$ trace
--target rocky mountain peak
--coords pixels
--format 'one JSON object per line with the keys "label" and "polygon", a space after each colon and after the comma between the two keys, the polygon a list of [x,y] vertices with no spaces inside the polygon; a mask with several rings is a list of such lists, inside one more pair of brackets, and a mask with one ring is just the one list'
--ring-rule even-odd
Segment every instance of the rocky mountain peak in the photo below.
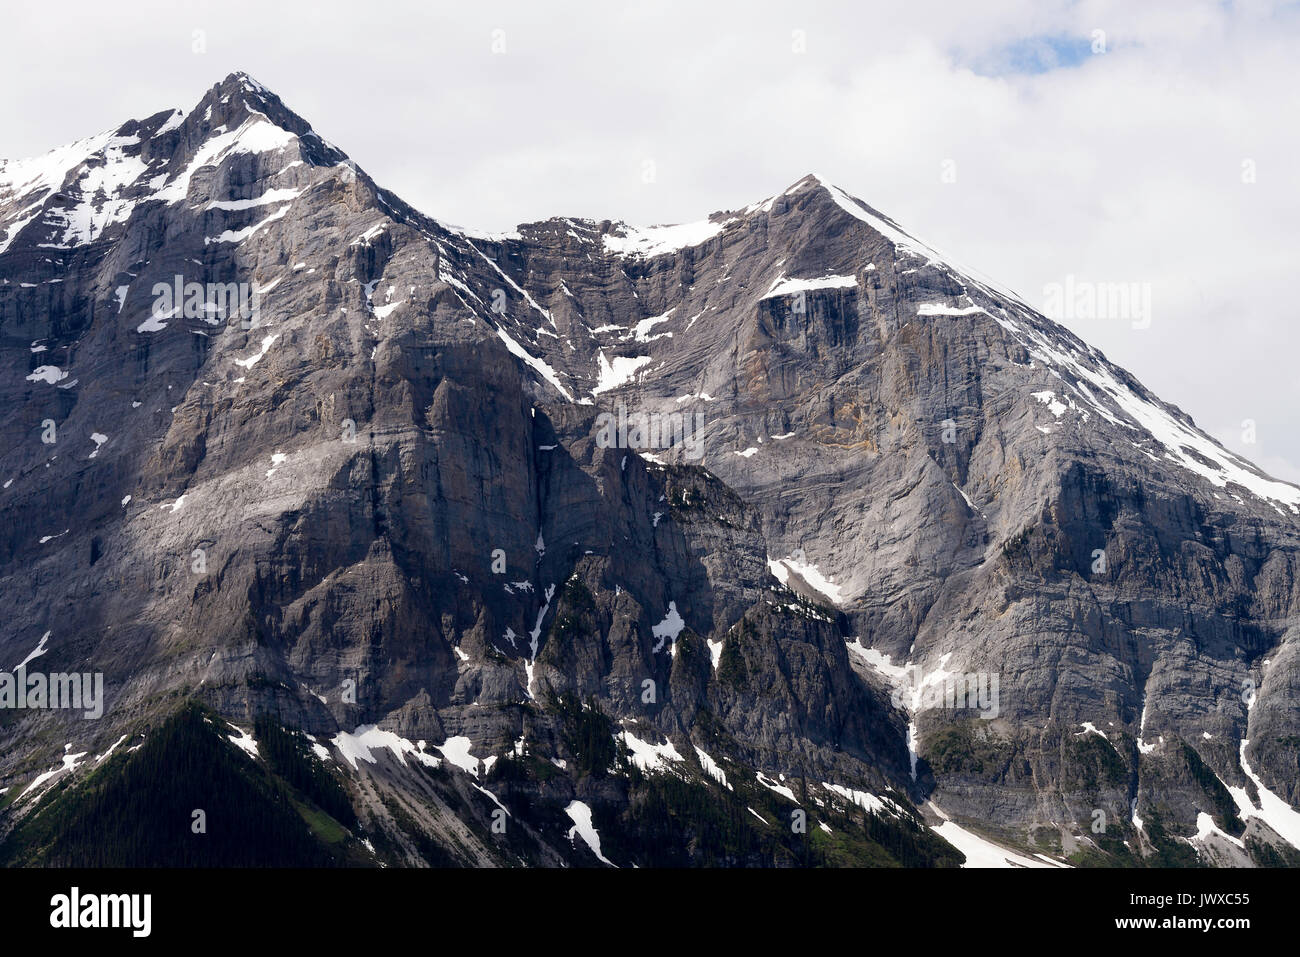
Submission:
{"label": "rocky mountain peak", "polygon": [[301,158],[312,165],[335,165],[348,159],[343,152],[320,137],[304,119],[287,107],[277,95],[243,72],[234,72],[211,88],[188,115],[187,124],[201,141],[211,136],[246,129],[256,130],[259,124],[268,124],[298,138]]}
{"label": "rocky mountain peak", "polygon": [[[0,660],[104,673],[104,721],[33,712],[0,723],[0,784],[24,795],[0,810],[5,829],[39,804],[44,789],[89,770],[62,755],[105,754],[125,736],[153,734],[178,699],[191,696],[235,727],[246,760],[249,729],[275,716],[353,790],[362,827],[385,833],[394,860],[440,861],[437,846],[475,862],[580,860],[571,821],[602,822],[604,859],[657,861],[633,840],[658,774],[673,774],[747,835],[799,805],[875,848],[848,808],[875,814],[927,863],[946,859],[929,830],[940,812],[1033,854],[1267,861],[1294,825],[1275,801],[1297,800],[1294,687],[1300,653],[1300,491],[1232,455],[1098,352],[1009,292],[938,253],[852,194],[812,174],[749,206],[666,227],[558,218],[495,235],[440,224],[379,187],[259,83],[232,73],[188,112],[162,112],[39,157],[0,165],[0,441],[0,582],[7,601]],[[484,821],[498,803],[529,823],[518,845],[445,828],[459,815]],[[956,677],[1001,697],[946,704]],[[420,807],[419,822],[392,822],[384,806]],[[761,830],[732,842],[757,862]],[[1197,816],[1208,813],[1231,840],[1209,839]],[[1089,829],[1099,807],[1113,824],[1105,841]]]}
{"label": "rocky mountain peak", "polygon": [[[115,233],[137,207],[154,202],[172,204],[191,199],[191,183],[206,183],[222,160],[239,155],[277,158],[277,170],[259,169],[255,181],[302,163],[311,166],[336,166],[348,160],[342,152],[315,133],[307,122],[283,105],[281,100],[246,74],[236,72],[212,87],[188,114],[178,110],[163,111],[31,159],[0,162],[0,252],[14,244],[21,234],[33,260],[40,260],[38,249],[77,249]],[[238,201],[248,173],[242,166],[233,182],[224,179],[208,189],[208,201]]]}

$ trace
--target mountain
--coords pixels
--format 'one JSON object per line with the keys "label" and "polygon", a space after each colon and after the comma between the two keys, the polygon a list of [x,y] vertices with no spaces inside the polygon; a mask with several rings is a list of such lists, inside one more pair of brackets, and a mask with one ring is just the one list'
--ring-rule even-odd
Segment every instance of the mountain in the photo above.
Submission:
{"label": "mountain", "polygon": [[[259,83],[235,73],[188,111],[167,111],[0,170],[0,522],[0,664],[43,674],[103,673],[102,717],[64,708],[0,707],[0,860],[11,863],[309,863],[405,865],[1268,865],[1300,863],[1300,491],[1223,449],[1187,416],[1014,294],[939,255],[878,211],[815,175],[746,208],[675,227],[557,218],[493,236],[441,224],[385,190]],[[244,838],[237,860],[201,835]]]}

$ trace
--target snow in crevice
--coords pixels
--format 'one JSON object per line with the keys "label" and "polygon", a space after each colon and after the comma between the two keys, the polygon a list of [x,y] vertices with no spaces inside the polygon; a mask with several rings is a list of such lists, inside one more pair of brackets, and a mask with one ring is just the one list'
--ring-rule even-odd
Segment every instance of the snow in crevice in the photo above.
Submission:
{"label": "snow in crevice", "polygon": [[24,667],[29,663],[36,658],[47,654],[48,650],[46,646],[49,638],[52,632],[47,630],[43,635],[36,646],[13,670],[15,672]]}
{"label": "snow in crevice", "polygon": [[1019,854],[1002,847],[962,827],[952,820],[945,820],[939,825],[931,827],[933,831],[964,854],[966,858],[963,868],[1025,868],[1046,869],[1060,867],[1057,863],[1047,862]]}
{"label": "snow in crevice", "polygon": [[720,664],[721,654],[725,643],[721,640],[706,639],[706,643],[709,649],[712,670],[716,672]]}
{"label": "snow in crevice", "polygon": [[43,382],[50,385],[54,385],[67,379],[70,373],[52,365],[41,365],[26,376],[26,381],[35,382]]}
{"label": "snow in crevice", "polygon": [[167,119],[151,136],[157,137],[169,132],[180,127],[184,123],[185,115],[181,109],[174,109]]}
{"label": "snow in crevice", "polygon": [[1050,390],[1031,393],[1031,396],[1047,406],[1049,410],[1055,418],[1059,418],[1068,409],[1067,405],[1056,398],[1054,392]]}
{"label": "snow in crevice", "polygon": [[868,792],[828,782],[822,782],[823,787],[848,801],[849,803],[862,808],[870,813],[875,814],[885,811],[896,813],[885,801],[875,795]]}
{"label": "snow in crevice", "polygon": [[498,327],[496,333],[511,353],[523,361],[559,392],[568,401],[573,402],[573,396],[561,383],[555,370],[543,360],[533,356],[503,330]]}
{"label": "snow in crevice", "polygon": [[954,490],[957,491],[971,511],[986,519],[987,515],[978,507],[967,493],[959,486],[952,482]]}
{"label": "snow in crevice", "polygon": [[811,563],[792,556],[777,560],[768,559],[769,570],[784,585],[788,585],[789,574],[792,570],[809,586],[827,598],[836,606],[848,598],[842,593],[842,586],[836,584]]}
{"label": "snow in crevice", "polygon": [[981,306],[955,307],[940,303],[923,303],[917,307],[917,316],[948,316],[959,317],[986,312]]}
{"label": "snow in crevice", "polygon": [[800,803],[790,788],[785,785],[772,780],[761,772],[756,773],[756,779],[758,783],[768,789],[797,804]]}
{"label": "snow in crevice", "polygon": [[438,757],[426,753],[424,749],[393,732],[384,730],[375,725],[361,725],[352,733],[341,731],[330,741],[354,770],[358,768],[358,760],[373,764],[378,763],[373,751],[386,749],[392,752],[402,765],[406,766],[406,756],[412,756],[421,763],[431,767],[438,767],[441,761]]}
{"label": "snow in crevice", "polygon": [[1143,735],[1148,718],[1149,706],[1146,691],[1144,686],[1143,695],[1143,703],[1140,720],[1138,734],[1136,738],[1136,745],[1140,754],[1149,754],[1156,750],[1157,744],[1145,742]]}
{"label": "snow in crevice", "polygon": [[1197,817],[1197,832],[1193,840],[1199,842],[1204,842],[1209,839],[1216,837],[1227,841],[1239,848],[1244,850],[1245,846],[1243,841],[1230,835],[1218,828],[1215,824],[1212,816],[1208,812],[1200,811]]}
{"label": "snow in crevice", "polygon": [[571,843],[576,835],[581,837],[584,842],[600,861],[611,866],[616,866],[604,856],[601,850],[600,837],[592,823],[592,813],[590,807],[583,802],[573,799],[564,811],[574,823],[568,832],[568,837]]}
{"label": "snow in crevice", "polygon": [[122,744],[127,738],[129,734],[123,734],[104,752],[96,757],[96,764],[101,763],[112,755],[116,748]]}
{"label": "snow in crevice", "polygon": [[234,211],[245,210],[259,206],[291,201],[299,197],[302,193],[302,189],[278,188],[272,188],[253,198],[240,200],[212,200],[201,207],[206,210],[217,210]]}
{"label": "snow in crevice", "polygon": [[513,816],[509,810],[498,798],[492,791],[477,784],[471,785],[478,791],[486,796],[495,803],[497,807],[505,813],[509,817]]}
{"label": "snow in crevice", "polygon": [[554,325],[553,318],[548,310],[544,308],[522,287],[500,268],[496,261],[485,255],[475,247],[472,242],[467,242],[468,246],[496,272],[507,284],[519,294],[532,309],[539,313],[549,324]]}
{"label": "snow in crevice", "polygon": [[254,224],[237,230],[225,230],[216,237],[204,237],[205,245],[227,243],[239,244],[250,238],[271,223],[277,221],[285,216],[292,207],[285,205]]}
{"label": "snow in crevice", "polygon": [[652,356],[638,356],[632,357],[616,356],[611,362],[602,350],[598,354],[598,381],[596,387],[592,389],[592,394],[597,395],[617,388],[635,379],[637,372],[652,361]]}
{"label": "snow in crevice", "polygon": [[530,644],[531,658],[535,659],[538,650],[542,625],[549,608],[550,603],[554,595],[556,586],[552,584],[545,591],[545,602],[539,611],[535,625],[530,634]]}
{"label": "snow in crevice", "polygon": [[[467,736],[451,736],[441,745],[435,745],[435,749],[439,751],[447,762],[478,778],[479,772],[480,760],[471,754],[472,743]],[[488,758],[483,761],[486,770],[496,758]]]}
{"label": "snow in crevice", "polygon": [[45,783],[66,771],[71,771],[78,767],[81,759],[85,757],[88,752],[70,753],[71,745],[67,745],[63,756],[61,765],[53,770],[40,774],[20,793],[19,798],[24,797]]}
{"label": "snow in crevice", "polygon": [[607,233],[602,237],[604,250],[615,255],[649,258],[700,245],[720,234],[731,219],[719,222],[706,220],[692,223],[639,228],[620,223],[613,232]]}
{"label": "snow in crevice", "polygon": [[252,355],[246,358],[233,360],[236,365],[247,369],[251,369],[255,365],[266,355],[270,347],[278,338],[278,334],[272,334],[264,337],[261,341],[258,351]]}
{"label": "snow in crevice", "polygon": [[919,730],[914,716],[920,711],[932,706],[935,700],[949,694],[949,681],[963,677],[961,670],[949,670],[949,663],[953,656],[951,652],[941,655],[937,665],[927,673],[920,666],[909,661],[901,665],[893,665],[891,657],[871,648],[864,647],[858,638],[846,643],[847,648],[861,659],[891,686],[891,702],[908,716],[906,743],[912,780],[916,780],[919,755]]}
{"label": "snow in crevice", "polygon": [[806,279],[779,277],[762,299],[776,298],[803,292],[825,289],[839,289],[856,288],[858,279],[853,275],[828,275],[823,277]]}
{"label": "snow in crevice", "polygon": [[633,336],[637,342],[647,342],[666,337],[671,337],[672,333],[651,334],[651,330],[656,326],[669,320],[676,307],[673,307],[663,314],[638,321],[633,329]]}
{"label": "snow in crevice", "polygon": [[258,745],[250,733],[243,730],[232,724],[228,726],[236,731],[238,735],[227,735],[228,739],[237,747],[253,758],[258,757]]}
{"label": "snow in crevice", "polygon": [[683,758],[670,741],[657,745],[651,744],[639,738],[630,732],[623,730],[617,735],[628,749],[630,761],[643,771],[663,770],[668,766],[668,762],[683,762]]}
{"label": "snow in crevice", "polygon": [[1239,762],[1244,775],[1255,785],[1260,803],[1257,809],[1244,788],[1238,787],[1227,787],[1237,806],[1239,815],[1243,821],[1253,817],[1261,820],[1293,847],[1300,849],[1300,813],[1282,798],[1270,790],[1253,770],[1246,756],[1249,740],[1242,739],[1239,750]]}
{"label": "snow in crevice", "polygon": [[1104,739],[1109,740],[1108,736],[1105,732],[1100,730],[1091,722],[1083,722],[1081,726],[1083,730],[1076,733],[1076,736],[1083,736],[1090,733],[1099,735]]}
{"label": "snow in crevice", "polygon": [[675,602],[670,600],[665,618],[656,625],[652,626],[652,635],[659,640],[651,651],[657,653],[665,648],[665,643],[669,644],[670,650],[685,626],[684,620],[678,612]]}
{"label": "snow in crevice", "polygon": [[695,751],[703,769],[710,777],[729,790],[734,791],[734,787],[728,782],[726,774],[712,758],[700,748],[695,747]]}

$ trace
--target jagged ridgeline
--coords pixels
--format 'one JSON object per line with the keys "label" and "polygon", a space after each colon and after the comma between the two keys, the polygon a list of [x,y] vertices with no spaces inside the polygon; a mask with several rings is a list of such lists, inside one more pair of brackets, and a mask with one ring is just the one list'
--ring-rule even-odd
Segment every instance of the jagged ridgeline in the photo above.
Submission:
{"label": "jagged ridgeline", "polygon": [[0,810],[0,857],[9,864],[513,866],[1008,866],[1295,865],[1300,854],[1300,716],[1296,699],[1300,491],[1222,448],[1183,413],[1014,294],[952,262],[849,193],[812,175],[763,200],[678,227],[556,217],[495,235],[453,227],[409,207],[247,75],[231,75],[189,110],[167,110],[31,159],[0,164],[0,593]]}

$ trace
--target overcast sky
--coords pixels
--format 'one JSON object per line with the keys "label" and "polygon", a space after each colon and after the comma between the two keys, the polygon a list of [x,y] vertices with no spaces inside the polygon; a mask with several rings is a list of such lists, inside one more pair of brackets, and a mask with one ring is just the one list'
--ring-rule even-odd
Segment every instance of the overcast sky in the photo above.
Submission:
{"label": "overcast sky", "polygon": [[[1300,288],[1300,4],[1030,0],[862,3],[497,3],[67,2],[8,9],[0,49],[0,156],[23,157],[174,105],[189,109],[207,88],[235,69],[248,71],[388,188],[443,221],[493,230],[561,214],[644,224],[687,221],[766,197],[815,171],[888,214],[916,236],[1014,289],[1039,309],[1049,304],[1053,284],[1133,283],[1150,294],[1150,315],[1080,315],[1063,321],[1222,441],[1280,477],[1300,482]],[[1255,443],[1243,442],[1243,421],[1253,420]]]}

